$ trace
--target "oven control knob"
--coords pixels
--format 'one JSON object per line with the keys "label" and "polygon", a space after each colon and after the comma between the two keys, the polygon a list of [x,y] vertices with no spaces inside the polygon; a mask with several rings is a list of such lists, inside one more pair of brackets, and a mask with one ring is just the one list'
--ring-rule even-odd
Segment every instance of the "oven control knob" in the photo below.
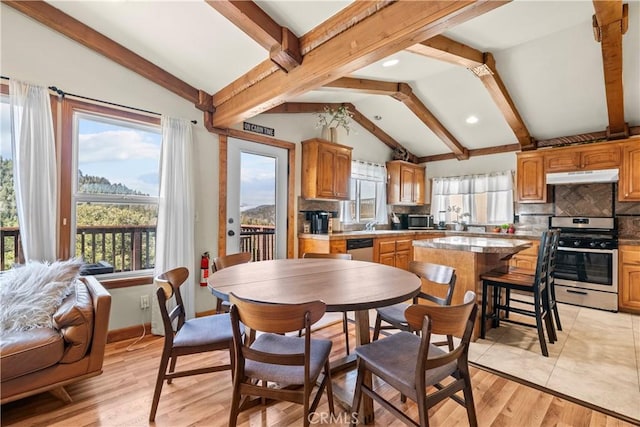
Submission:
{"label": "oven control knob", "polygon": [[565,241],[563,240],[559,240],[558,245],[562,247],[563,246],[565,246]]}
{"label": "oven control knob", "polygon": [[599,244],[596,242],[591,242],[590,245],[590,247],[594,248]]}
{"label": "oven control knob", "polygon": [[600,242],[600,246],[601,248],[605,248],[607,247],[607,243],[606,242],[602,242],[601,244]]}
{"label": "oven control knob", "polygon": [[576,247],[580,246],[580,241],[577,240],[573,242],[573,245]]}

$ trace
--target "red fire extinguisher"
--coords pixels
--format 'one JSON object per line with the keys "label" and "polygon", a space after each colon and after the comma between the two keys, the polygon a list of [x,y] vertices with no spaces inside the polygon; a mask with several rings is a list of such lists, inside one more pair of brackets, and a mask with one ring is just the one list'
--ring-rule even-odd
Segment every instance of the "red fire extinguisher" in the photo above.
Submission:
{"label": "red fire extinguisher", "polygon": [[209,276],[209,264],[210,260],[209,256],[209,252],[206,252],[202,255],[201,260],[201,269],[200,286],[205,287],[203,286],[207,286],[207,280]]}

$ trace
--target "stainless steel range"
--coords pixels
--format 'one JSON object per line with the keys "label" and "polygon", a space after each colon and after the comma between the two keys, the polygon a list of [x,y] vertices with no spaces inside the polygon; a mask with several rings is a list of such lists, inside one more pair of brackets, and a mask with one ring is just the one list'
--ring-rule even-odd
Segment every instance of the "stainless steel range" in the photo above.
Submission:
{"label": "stainless steel range", "polygon": [[551,217],[549,227],[561,230],[556,261],[555,278],[557,301],[610,311],[618,311],[618,247],[617,230],[615,218],[565,217]]}

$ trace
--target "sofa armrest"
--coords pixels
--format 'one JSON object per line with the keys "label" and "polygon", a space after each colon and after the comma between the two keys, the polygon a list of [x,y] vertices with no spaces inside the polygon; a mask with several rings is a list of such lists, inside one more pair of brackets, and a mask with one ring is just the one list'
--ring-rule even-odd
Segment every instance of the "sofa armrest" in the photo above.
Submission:
{"label": "sofa armrest", "polygon": [[94,276],[84,276],[80,278],[86,285],[91,295],[95,312],[94,321],[94,328],[89,356],[90,357],[88,371],[91,372],[101,370],[103,362],[108,330],[111,302],[111,296],[108,292]]}

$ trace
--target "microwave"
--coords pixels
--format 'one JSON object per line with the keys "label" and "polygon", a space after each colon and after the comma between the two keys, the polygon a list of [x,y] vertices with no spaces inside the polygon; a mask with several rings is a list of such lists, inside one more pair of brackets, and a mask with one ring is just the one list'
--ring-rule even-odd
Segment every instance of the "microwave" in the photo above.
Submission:
{"label": "microwave", "polygon": [[408,214],[407,217],[407,229],[434,229],[434,220],[432,215],[420,214]]}

